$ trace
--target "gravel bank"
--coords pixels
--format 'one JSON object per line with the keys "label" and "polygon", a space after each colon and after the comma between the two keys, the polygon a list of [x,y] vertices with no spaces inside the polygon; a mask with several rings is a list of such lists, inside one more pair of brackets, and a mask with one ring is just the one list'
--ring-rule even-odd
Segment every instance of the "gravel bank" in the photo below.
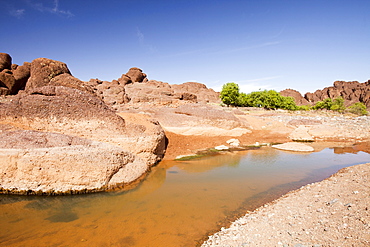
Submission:
{"label": "gravel bank", "polygon": [[369,184],[370,174],[370,163],[342,169],[326,180],[305,186],[300,189],[291,192],[271,203],[265,205],[237,220],[228,229],[224,228],[219,232],[209,237],[202,246],[291,246],[297,247],[310,246],[370,246],[370,188]]}

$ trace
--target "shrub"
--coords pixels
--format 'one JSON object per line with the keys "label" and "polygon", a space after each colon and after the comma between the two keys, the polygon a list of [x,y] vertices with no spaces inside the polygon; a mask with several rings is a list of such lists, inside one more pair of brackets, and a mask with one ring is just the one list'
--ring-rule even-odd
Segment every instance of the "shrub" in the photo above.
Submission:
{"label": "shrub", "polygon": [[368,115],[368,112],[365,105],[363,103],[359,102],[358,102],[356,103],[355,103],[348,107],[347,110],[348,112],[358,115]]}
{"label": "shrub", "polygon": [[221,101],[228,106],[238,106],[239,98],[239,88],[238,84],[234,83],[227,83],[223,85],[222,90],[220,94]]}
{"label": "shrub", "polygon": [[317,102],[317,103],[311,108],[315,110],[322,109],[332,110],[334,111],[343,112],[345,109],[344,103],[344,99],[342,97],[338,97],[333,100],[331,98],[327,98],[322,101]]}

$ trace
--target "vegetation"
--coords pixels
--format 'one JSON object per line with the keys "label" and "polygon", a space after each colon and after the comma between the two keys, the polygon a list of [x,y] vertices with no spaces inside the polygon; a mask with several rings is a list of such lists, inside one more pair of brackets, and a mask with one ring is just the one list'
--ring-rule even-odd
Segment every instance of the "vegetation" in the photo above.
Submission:
{"label": "vegetation", "polygon": [[248,94],[239,92],[239,85],[235,83],[231,82],[223,85],[220,95],[222,102],[228,106],[243,107],[262,107],[268,109],[275,109],[298,110],[319,110],[323,109],[335,111],[342,113],[346,111],[358,115],[367,115],[368,113],[364,104],[359,102],[352,105],[346,109],[344,105],[344,100],[341,96],[334,99],[328,98],[318,102],[312,107],[307,105],[299,106],[295,104],[294,98],[281,96],[280,94],[274,90],[268,90],[253,92]]}
{"label": "vegetation", "polygon": [[228,83],[227,83],[222,86],[222,90],[220,94],[220,99],[221,97],[222,102],[228,106],[239,106],[239,85],[235,83],[231,82],[230,82]]}
{"label": "vegetation", "polygon": [[293,97],[286,97],[282,96],[277,92],[273,90],[267,90],[255,92],[249,93],[251,94],[240,93],[238,84],[234,83],[226,83],[223,87],[220,96],[222,102],[228,106],[253,107],[263,107],[269,109],[277,109],[298,110],[299,107],[295,104]]}
{"label": "vegetation", "polygon": [[347,108],[347,111],[354,114],[362,116],[363,115],[368,115],[368,111],[366,110],[366,106],[362,103],[360,102],[358,102],[353,104]]}
{"label": "vegetation", "polygon": [[325,109],[335,111],[342,112],[346,109],[344,105],[344,100],[342,97],[338,97],[333,100],[331,98],[327,98],[322,101],[317,102],[312,108],[312,109],[316,110],[321,109]]}

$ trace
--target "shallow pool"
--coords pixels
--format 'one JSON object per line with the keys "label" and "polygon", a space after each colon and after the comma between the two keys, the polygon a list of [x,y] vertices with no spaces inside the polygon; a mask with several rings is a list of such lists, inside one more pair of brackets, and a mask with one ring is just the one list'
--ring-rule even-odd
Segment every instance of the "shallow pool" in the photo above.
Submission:
{"label": "shallow pool", "polygon": [[267,147],[261,149],[208,157],[190,161],[165,161],[156,166],[139,186],[129,191],[118,191],[85,195],[46,197],[0,196],[0,246],[177,246],[195,246],[206,236],[237,217],[273,199],[290,190],[298,188],[303,185],[324,179],[343,167],[370,162],[370,154],[362,152],[338,154],[334,149],[325,149],[320,152],[302,154],[280,151]]}

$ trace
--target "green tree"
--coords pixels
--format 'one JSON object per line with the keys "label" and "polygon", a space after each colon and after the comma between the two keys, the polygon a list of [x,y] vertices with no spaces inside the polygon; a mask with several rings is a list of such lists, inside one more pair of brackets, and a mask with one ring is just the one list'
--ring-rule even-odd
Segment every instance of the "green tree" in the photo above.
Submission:
{"label": "green tree", "polygon": [[322,109],[332,110],[334,111],[343,112],[345,109],[344,103],[344,99],[342,97],[338,97],[333,100],[331,98],[327,98],[322,101],[317,102],[317,103],[311,108],[315,110]]}
{"label": "green tree", "polygon": [[365,105],[363,103],[359,102],[358,102],[356,103],[355,103],[348,107],[347,110],[348,112],[358,115],[368,115],[368,112]]}
{"label": "green tree", "polygon": [[341,112],[342,112],[346,109],[344,105],[344,99],[342,97],[338,97],[334,99],[330,108],[330,110]]}
{"label": "green tree", "polygon": [[239,104],[239,88],[238,84],[231,82],[232,83],[227,83],[223,85],[222,90],[220,94],[221,101],[228,106],[238,106]]}

